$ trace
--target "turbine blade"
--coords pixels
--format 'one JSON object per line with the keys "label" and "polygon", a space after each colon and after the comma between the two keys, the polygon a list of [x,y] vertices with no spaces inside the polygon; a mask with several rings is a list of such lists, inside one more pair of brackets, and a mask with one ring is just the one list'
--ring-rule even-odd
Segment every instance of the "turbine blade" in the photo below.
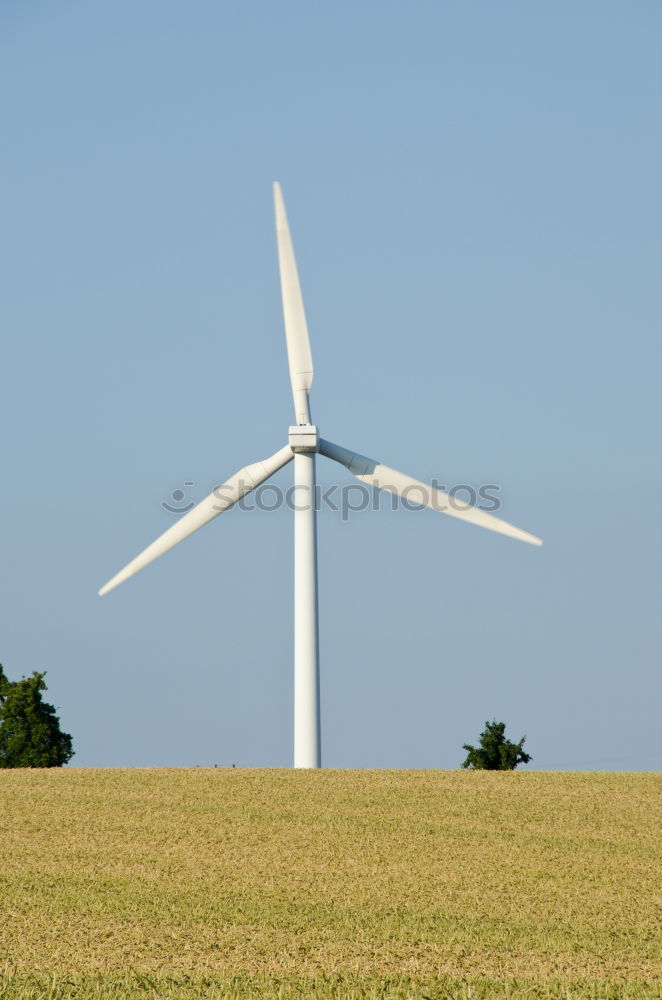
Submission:
{"label": "turbine blade", "polygon": [[303,303],[297,269],[280,183],[274,182],[275,215],[282,299],[290,376],[293,394],[296,420],[297,424],[310,424],[308,396],[313,382],[314,369]]}
{"label": "turbine blade", "polygon": [[543,545],[541,539],[503,520],[475,507],[457,510],[456,502],[446,493],[389,467],[320,438],[319,449],[321,454],[347,467],[355,477],[369,485],[393,493],[451,516],[533,545]]}
{"label": "turbine blade", "polygon": [[258,486],[291,460],[294,455],[288,444],[268,459],[245,467],[231,477],[182,517],[103,586],[98,595],[103,596],[223,512],[231,507],[240,499]]}

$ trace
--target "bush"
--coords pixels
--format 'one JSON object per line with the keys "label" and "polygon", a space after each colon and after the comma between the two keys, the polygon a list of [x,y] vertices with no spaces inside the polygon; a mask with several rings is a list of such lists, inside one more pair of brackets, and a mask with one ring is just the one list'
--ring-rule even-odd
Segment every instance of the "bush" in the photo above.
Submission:
{"label": "bush", "polygon": [[45,673],[33,672],[32,676],[15,682],[9,682],[0,664],[0,768],[40,767],[58,767],[67,763],[74,754],[71,735],[61,732],[54,706],[43,701],[42,692],[47,689],[44,679]]}

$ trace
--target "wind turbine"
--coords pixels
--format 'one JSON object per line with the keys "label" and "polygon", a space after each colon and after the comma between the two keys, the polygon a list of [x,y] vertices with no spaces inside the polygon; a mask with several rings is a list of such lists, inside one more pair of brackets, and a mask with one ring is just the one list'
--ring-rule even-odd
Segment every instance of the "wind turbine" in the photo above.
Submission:
{"label": "wind turbine", "polygon": [[322,439],[311,420],[309,398],[314,372],[308,332],[293,247],[280,185],[274,183],[276,228],[285,331],[296,424],[289,428],[288,444],[268,458],[241,469],[182,517],[103,586],[98,593],[103,596],[233,505],[294,459],[294,509],[295,535],[294,588],[294,767],[299,768],[321,767],[318,610],[315,488],[315,457],[317,452],[343,465],[359,480],[373,487],[410,497],[414,490],[417,502],[465,521],[534,545],[543,544],[539,538],[477,508],[456,509],[446,493],[369,458]]}

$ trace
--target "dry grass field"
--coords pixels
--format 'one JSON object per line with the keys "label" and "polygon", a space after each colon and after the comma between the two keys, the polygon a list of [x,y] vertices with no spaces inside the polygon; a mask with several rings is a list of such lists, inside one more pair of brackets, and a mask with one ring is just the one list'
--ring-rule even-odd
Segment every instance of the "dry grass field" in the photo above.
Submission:
{"label": "dry grass field", "polygon": [[660,996],[660,849],[662,776],[638,774],[568,774],[408,771],[91,770],[73,769],[0,771],[0,1000],[147,998],[394,998],[651,998]]}

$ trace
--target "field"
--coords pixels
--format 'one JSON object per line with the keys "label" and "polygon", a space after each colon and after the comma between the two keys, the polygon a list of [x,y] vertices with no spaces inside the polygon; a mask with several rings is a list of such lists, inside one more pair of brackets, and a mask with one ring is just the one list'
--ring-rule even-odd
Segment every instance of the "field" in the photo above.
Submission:
{"label": "field", "polygon": [[562,774],[416,771],[89,770],[73,769],[0,771],[0,1000],[148,998],[386,998],[651,998],[660,996],[659,880],[662,776],[637,774]]}

